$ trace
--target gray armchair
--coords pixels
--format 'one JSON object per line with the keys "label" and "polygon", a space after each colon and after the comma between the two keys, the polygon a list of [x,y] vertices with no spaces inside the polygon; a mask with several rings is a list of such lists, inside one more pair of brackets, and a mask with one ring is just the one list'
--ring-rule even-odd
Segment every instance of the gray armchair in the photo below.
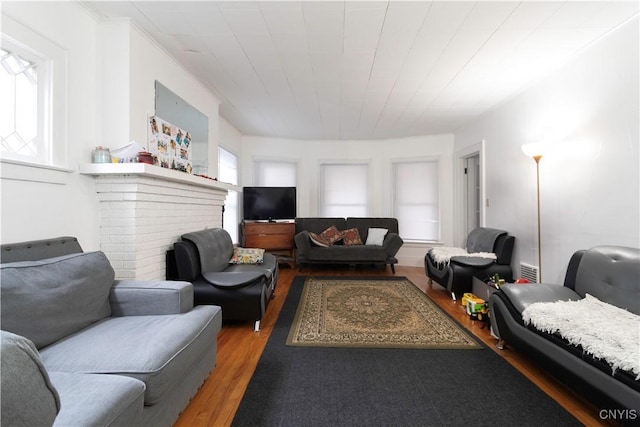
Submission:
{"label": "gray armchair", "polygon": [[510,265],[515,241],[515,237],[509,235],[506,231],[490,228],[480,227],[468,233],[466,249],[468,253],[491,252],[496,255],[496,259],[467,256],[457,256],[451,257],[448,263],[438,263],[430,250],[424,257],[425,272],[429,279],[439,284],[448,290],[454,299],[456,294],[471,292],[473,276],[484,278],[498,274],[507,281],[513,280],[512,269]]}

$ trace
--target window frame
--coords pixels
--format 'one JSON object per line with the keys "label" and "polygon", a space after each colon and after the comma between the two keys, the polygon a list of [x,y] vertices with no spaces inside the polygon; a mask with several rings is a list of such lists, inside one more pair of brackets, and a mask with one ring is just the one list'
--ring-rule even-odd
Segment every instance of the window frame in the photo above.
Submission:
{"label": "window frame", "polygon": [[0,36],[0,44],[7,49],[37,64],[38,86],[38,115],[37,156],[28,156],[5,153],[0,153],[0,162],[64,171],[68,170],[68,52],[57,44],[7,16],[3,15]]}

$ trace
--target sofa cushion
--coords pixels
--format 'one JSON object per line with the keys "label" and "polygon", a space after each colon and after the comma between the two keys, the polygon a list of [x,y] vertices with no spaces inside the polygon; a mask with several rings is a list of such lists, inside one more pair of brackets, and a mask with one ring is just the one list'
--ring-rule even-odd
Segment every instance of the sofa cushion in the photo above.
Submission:
{"label": "sofa cushion", "polygon": [[377,246],[355,245],[350,246],[342,245],[335,245],[327,248],[315,247],[310,249],[307,255],[307,259],[311,261],[342,262],[385,262],[387,259],[387,254],[382,246]]}
{"label": "sofa cushion", "polygon": [[113,427],[120,426],[124,427],[142,425],[143,421],[142,417],[144,404],[144,396],[145,386],[143,382],[133,378],[117,375],[78,374],[73,373],[51,372],[50,376],[60,393],[61,409],[55,421],[54,426],[66,427],[71,426],[106,426]]}
{"label": "sofa cushion", "polygon": [[189,313],[173,315],[126,316],[105,319],[63,340],[53,344],[41,351],[42,360],[49,371],[56,371],[76,373],[107,373],[124,375],[142,380],[146,384],[145,405],[156,404],[177,385],[207,349],[215,345],[222,319],[220,306],[195,306]]}
{"label": "sofa cushion", "polygon": [[640,261],[640,250],[635,248],[607,246],[600,246],[592,248],[585,252],[578,267],[575,285],[576,292],[582,296],[589,294],[603,301],[625,309],[635,314],[640,315],[640,271],[638,265]]}
{"label": "sofa cushion", "polygon": [[530,304],[541,302],[574,301],[581,299],[581,296],[570,289],[560,285],[546,284],[517,284],[507,283],[499,288],[506,296],[520,315]]}
{"label": "sofa cushion", "polygon": [[1,411],[3,424],[13,426],[41,426],[52,425],[60,408],[60,397],[47,372],[33,343],[25,337],[2,331],[1,336],[1,365],[2,379],[0,383],[1,391]]}
{"label": "sofa cushion", "polygon": [[105,255],[101,252],[89,252],[69,255],[37,261],[19,262],[1,265],[0,283],[2,307],[1,316],[2,328],[32,340],[38,349],[42,348],[111,315],[109,299],[110,289],[114,280],[114,271]]}
{"label": "sofa cushion", "polygon": [[362,245],[363,242],[359,233],[358,228],[355,227],[342,231],[343,241],[344,246],[358,245]]}

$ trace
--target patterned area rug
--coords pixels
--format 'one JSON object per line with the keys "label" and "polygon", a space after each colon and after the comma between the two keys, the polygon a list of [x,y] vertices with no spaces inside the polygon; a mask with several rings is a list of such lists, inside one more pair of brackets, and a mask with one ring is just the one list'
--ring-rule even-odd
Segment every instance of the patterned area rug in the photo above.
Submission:
{"label": "patterned area rug", "polygon": [[381,279],[320,279],[311,277],[307,279],[287,341],[288,346],[325,347],[404,348],[435,349],[478,349],[483,348],[476,341],[411,282],[405,278]]}

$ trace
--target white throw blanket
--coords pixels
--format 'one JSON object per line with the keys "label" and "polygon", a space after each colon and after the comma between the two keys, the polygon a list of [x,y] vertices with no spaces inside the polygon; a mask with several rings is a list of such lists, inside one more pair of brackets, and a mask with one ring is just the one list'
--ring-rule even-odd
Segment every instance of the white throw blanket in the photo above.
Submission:
{"label": "white throw blanket", "polygon": [[525,324],[532,324],[537,330],[551,334],[557,333],[571,344],[582,346],[584,352],[596,358],[604,360],[609,364],[614,372],[618,369],[631,372],[636,375],[636,380],[640,380],[640,317],[623,309],[599,300],[588,293],[584,299],[576,301],[563,301],[547,303],[540,302],[532,304],[522,311],[522,316]]}
{"label": "white throw blanket", "polygon": [[468,253],[466,249],[454,247],[435,247],[429,250],[435,262],[439,265],[447,265],[451,257],[457,256],[476,257],[495,259],[497,259],[496,254],[487,252]]}

